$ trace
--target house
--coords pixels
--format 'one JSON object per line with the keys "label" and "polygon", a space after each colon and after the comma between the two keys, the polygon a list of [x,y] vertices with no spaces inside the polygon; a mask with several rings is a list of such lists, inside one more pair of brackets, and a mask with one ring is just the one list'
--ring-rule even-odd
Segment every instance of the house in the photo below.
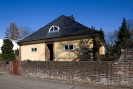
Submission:
{"label": "house", "polygon": [[[73,19],[69,17],[62,15],[38,30],[24,39],[19,41],[18,43],[20,46],[20,57],[21,61],[27,60],[38,61],[77,61],[79,60],[78,56],[80,52],[76,51],[75,53],[75,50],[79,50],[80,48],[79,44],[80,45],[85,41],[87,42],[86,46],[91,49],[93,47],[92,40],[89,35],[92,34],[92,29],[89,28],[77,22]],[[100,45],[99,52],[99,56],[101,55],[105,55],[105,44],[99,33],[98,38]]]}
{"label": "house", "polygon": [[[14,46],[13,45],[13,50],[15,50],[19,49],[19,44],[18,46],[17,41],[13,40],[11,40]],[[0,54],[2,52],[1,49],[1,48],[3,44],[3,39],[0,39]]]}

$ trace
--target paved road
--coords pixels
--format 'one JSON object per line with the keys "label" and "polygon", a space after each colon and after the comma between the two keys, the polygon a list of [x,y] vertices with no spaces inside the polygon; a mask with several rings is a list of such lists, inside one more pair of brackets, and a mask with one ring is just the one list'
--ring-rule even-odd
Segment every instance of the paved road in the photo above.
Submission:
{"label": "paved road", "polygon": [[4,75],[0,75],[0,89],[121,89],[119,88],[113,88],[105,87],[90,85],[77,84],[64,82],[65,81],[56,81],[52,80],[40,79],[35,79],[22,77],[18,76]]}

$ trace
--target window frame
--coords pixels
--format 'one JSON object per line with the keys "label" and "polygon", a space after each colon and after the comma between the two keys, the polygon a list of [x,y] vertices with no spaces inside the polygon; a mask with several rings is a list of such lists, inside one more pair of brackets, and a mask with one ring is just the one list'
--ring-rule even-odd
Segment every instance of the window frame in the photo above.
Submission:
{"label": "window frame", "polygon": [[[72,44],[64,44],[64,50],[69,51],[75,50],[74,49],[74,45]],[[72,46],[72,49],[70,49],[70,46]],[[66,49],[67,46],[68,49]]]}
{"label": "window frame", "polygon": [[[49,30],[50,34],[52,32],[58,32],[60,29],[58,26],[54,25],[50,27]],[[56,31],[55,29],[56,27]]]}
{"label": "window frame", "polygon": [[31,48],[31,52],[37,52],[37,48],[33,47],[35,48]]}

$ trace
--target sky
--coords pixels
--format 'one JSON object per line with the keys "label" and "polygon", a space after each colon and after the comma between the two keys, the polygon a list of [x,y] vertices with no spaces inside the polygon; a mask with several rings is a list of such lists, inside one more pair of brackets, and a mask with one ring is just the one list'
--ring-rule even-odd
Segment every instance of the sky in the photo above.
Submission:
{"label": "sky", "polygon": [[0,0],[0,38],[4,38],[5,36],[6,29],[9,27],[10,23],[15,22],[19,28],[20,27],[23,26],[30,27],[32,31],[36,31],[40,28],[46,25],[58,17],[62,15],[71,16],[69,15],[74,15],[76,21],[88,27],[94,26],[97,30],[98,29],[102,28],[106,34],[107,33],[113,31],[117,29],[121,26],[122,19],[125,17],[128,20],[133,19],[133,0]]}

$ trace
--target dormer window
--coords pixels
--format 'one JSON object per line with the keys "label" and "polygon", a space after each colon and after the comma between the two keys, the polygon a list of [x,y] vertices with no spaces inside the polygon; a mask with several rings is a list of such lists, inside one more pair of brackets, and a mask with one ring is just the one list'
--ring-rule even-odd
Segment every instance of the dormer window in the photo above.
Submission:
{"label": "dormer window", "polygon": [[60,28],[59,27],[54,25],[55,26],[51,26],[49,29],[49,32],[58,32]]}

